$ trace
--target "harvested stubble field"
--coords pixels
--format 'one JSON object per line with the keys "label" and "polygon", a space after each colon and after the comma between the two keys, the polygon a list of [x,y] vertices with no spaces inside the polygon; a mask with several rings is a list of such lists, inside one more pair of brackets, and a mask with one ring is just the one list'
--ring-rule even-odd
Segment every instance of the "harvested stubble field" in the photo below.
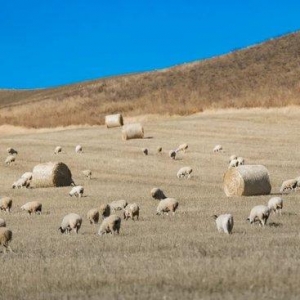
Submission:
{"label": "harvested stubble field", "polygon": [[[258,109],[209,113],[144,122],[146,139],[122,142],[120,128],[107,130],[104,126],[69,130],[6,136],[1,136],[1,160],[5,160],[7,147],[15,147],[19,152],[16,163],[8,167],[1,163],[1,196],[7,195],[13,197],[13,208],[11,214],[0,212],[0,217],[7,221],[7,225],[13,232],[12,246],[14,253],[0,254],[0,299],[268,299],[299,299],[300,290],[299,203],[300,193],[296,192],[284,196],[283,216],[271,215],[267,227],[261,228],[257,225],[250,226],[246,221],[251,208],[258,204],[266,204],[270,196],[226,198],[222,188],[222,177],[227,168],[228,158],[232,153],[243,156],[248,164],[263,164],[269,169],[272,186],[272,194],[277,194],[283,180],[299,176],[299,131],[300,109]],[[23,172],[29,171],[40,162],[61,160],[71,168],[75,182],[85,187],[85,197],[78,199],[68,197],[69,187],[57,188],[12,190],[11,185]],[[122,221],[120,235],[99,237],[96,233],[99,226],[91,226],[86,219],[88,209],[122,198],[141,206],[140,221]],[[175,216],[155,216],[157,201],[151,198],[150,191],[152,187],[161,187],[166,194],[179,200],[179,208]],[[79,234],[62,235],[58,231],[63,216],[71,212],[79,213],[84,220]],[[218,234],[212,214],[233,213],[235,224],[232,235]],[[43,214],[30,216],[19,209],[23,203],[35,200],[43,202]],[[190,145],[187,153],[181,154],[175,162],[169,158],[167,152],[185,141]],[[176,178],[176,172],[185,164],[193,167],[192,179],[187,180]],[[80,171],[89,168],[94,172],[91,180],[84,179]],[[216,144],[222,144],[226,152],[216,154],[211,151]],[[83,147],[84,154],[75,154],[74,148],[79,142]],[[56,145],[63,146],[63,152],[58,155],[52,154]],[[163,154],[155,154],[156,146],[163,146]],[[149,156],[144,156],[141,150],[144,146],[149,149]]]}

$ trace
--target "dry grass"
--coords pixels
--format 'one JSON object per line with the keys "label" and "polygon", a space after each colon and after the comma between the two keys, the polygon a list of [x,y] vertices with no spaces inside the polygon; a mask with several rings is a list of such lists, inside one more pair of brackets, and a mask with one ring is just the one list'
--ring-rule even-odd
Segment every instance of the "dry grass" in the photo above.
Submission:
{"label": "dry grass", "polygon": [[125,118],[139,114],[187,115],[209,109],[253,107],[281,107],[300,104],[299,96],[300,58],[299,53],[300,33],[298,32],[249,48],[239,51],[235,51],[226,55],[203,61],[183,65],[160,71],[109,78],[57,88],[31,91],[0,91],[0,124],[9,124],[30,127],[50,127],[65,126],[77,124],[104,124],[104,115],[122,112]]}
{"label": "dry grass", "polygon": [[[299,110],[272,109],[267,111],[260,110],[235,112],[211,113],[144,123],[146,137],[150,139],[121,141],[121,129],[89,128],[1,137],[0,158],[5,160],[7,147],[12,146],[18,150],[19,154],[15,164],[9,167],[0,164],[1,184],[1,195],[11,196],[14,202],[11,214],[0,213],[13,233],[12,254],[0,255],[0,290],[2,299],[201,299],[298,299],[300,291],[299,283],[300,271],[299,229],[299,192],[284,196],[284,208],[282,217],[272,215],[266,228],[251,226],[245,220],[254,205],[267,203],[269,196],[226,198],[222,188],[222,176],[227,167],[228,157],[233,153],[245,157],[247,163],[263,164],[269,169],[273,191],[276,195],[283,180],[299,176]],[[58,157],[71,168],[75,182],[84,186],[86,198],[76,199],[68,197],[69,188],[25,189],[13,190],[9,187],[21,174],[32,169],[37,163],[56,159]],[[141,206],[140,221],[122,221],[120,236],[96,236],[98,226],[94,227],[86,221],[86,213],[91,208],[121,198],[137,203]],[[157,202],[150,197],[150,189],[155,186],[161,187],[167,195],[177,198],[180,203],[177,215],[160,217],[155,215]],[[60,235],[57,230],[64,215],[71,212],[79,213],[85,219],[78,235]],[[235,225],[231,236],[218,233],[211,214],[233,213]],[[41,216],[30,216],[19,209],[21,205],[32,200],[42,201],[44,211]],[[167,152],[183,142],[189,143],[189,150],[175,161],[169,159]],[[179,180],[176,176],[178,168],[190,164],[194,169],[191,180]],[[88,168],[93,171],[93,180],[86,180],[80,172]],[[226,153],[214,154],[212,150],[216,144],[222,144]],[[85,152],[81,155],[75,155],[74,146],[80,142]],[[59,143],[63,148],[63,152],[55,157],[53,150]],[[163,154],[155,154],[157,146],[163,146]],[[141,150],[145,146],[151,152],[145,157]]]}

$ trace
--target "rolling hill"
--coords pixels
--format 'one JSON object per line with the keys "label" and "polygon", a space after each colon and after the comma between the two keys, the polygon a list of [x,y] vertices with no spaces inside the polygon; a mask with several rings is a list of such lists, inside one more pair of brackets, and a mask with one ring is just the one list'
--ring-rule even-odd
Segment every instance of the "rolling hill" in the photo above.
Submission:
{"label": "rolling hill", "polygon": [[300,31],[291,34],[221,56],[201,61],[181,65],[167,69],[143,73],[107,78],[60,87],[34,90],[0,90],[0,124],[7,124],[37,128],[62,126],[82,124],[103,124],[105,114],[121,112],[126,116],[149,114],[174,115],[172,114],[187,115],[209,109],[255,107],[279,107],[300,104],[299,94],[300,90]]}

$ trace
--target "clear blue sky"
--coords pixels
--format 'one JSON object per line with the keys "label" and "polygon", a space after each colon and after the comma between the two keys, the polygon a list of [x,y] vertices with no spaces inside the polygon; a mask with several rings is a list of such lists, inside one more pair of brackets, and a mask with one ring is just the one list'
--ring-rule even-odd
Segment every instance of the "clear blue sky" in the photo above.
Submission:
{"label": "clear blue sky", "polygon": [[235,49],[244,47],[293,31],[300,29],[300,1],[240,0],[233,1],[229,0],[202,1],[192,0],[150,0],[146,1],[140,0],[85,0],[0,0],[0,88],[36,88],[56,86],[109,76],[163,68],[210,57],[226,53]]}

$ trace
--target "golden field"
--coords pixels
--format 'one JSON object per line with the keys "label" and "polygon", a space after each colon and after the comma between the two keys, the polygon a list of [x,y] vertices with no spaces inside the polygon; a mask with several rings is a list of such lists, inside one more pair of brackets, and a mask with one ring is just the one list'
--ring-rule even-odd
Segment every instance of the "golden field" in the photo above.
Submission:
{"label": "golden field", "polygon": [[300,105],[299,95],[300,87],[300,58],[299,54],[300,32],[296,32],[246,48],[233,51],[224,55],[204,60],[187,63],[161,70],[98,79],[65,86],[31,90],[0,90],[0,125],[7,124],[32,128],[51,127],[77,125],[102,125],[106,114],[121,113],[133,117],[146,114],[158,114],[167,116],[180,115],[188,115],[212,109],[232,108],[275,107],[284,107],[292,105]]}
{"label": "golden field", "polygon": [[[246,220],[252,207],[258,204],[266,204],[272,195],[264,196],[226,198],[222,188],[222,177],[227,168],[229,155],[234,154],[243,156],[248,164],[263,164],[269,169],[272,186],[272,194],[277,195],[283,180],[299,176],[299,136],[300,108],[291,107],[278,109],[250,109],[206,112],[185,117],[173,117],[141,118],[145,129],[145,139],[122,141],[120,128],[108,129],[102,126],[37,131],[25,130],[20,134],[11,130],[0,136],[0,157],[3,163],[7,155],[6,148],[13,147],[19,151],[15,164],[10,166],[0,165],[1,183],[1,196],[10,196],[14,200],[11,214],[0,212],[0,218],[4,218],[13,233],[12,249],[14,253],[0,254],[0,298],[5,299],[298,299],[300,293],[299,280],[300,274],[299,191],[284,196],[283,216],[271,215],[265,228],[249,224]],[[78,199],[69,197],[70,187],[39,189],[11,189],[12,183],[24,172],[31,171],[36,164],[48,161],[61,161],[67,164],[72,172],[74,181],[85,188],[84,198]],[[89,209],[118,199],[139,203],[140,209],[140,221],[122,220],[120,235],[99,237],[96,233],[99,227],[90,225],[85,216]],[[156,216],[157,201],[151,198],[150,191],[153,187],[161,187],[168,196],[179,199],[179,208],[175,216]],[[63,216],[71,212],[79,213],[83,218],[83,224],[78,234],[62,235],[58,231]],[[233,213],[235,223],[232,235],[218,234],[212,214]],[[30,216],[19,209],[26,201],[40,200],[43,204],[43,214]],[[185,154],[181,153],[174,162],[168,156],[168,151],[185,142],[190,146]],[[193,167],[192,179],[177,179],[176,174],[181,166]],[[92,180],[83,178],[81,171],[90,168],[93,172]],[[215,144],[223,144],[224,153],[212,153]],[[74,150],[77,144],[82,144],[84,153],[76,154]],[[53,154],[56,145],[62,146],[63,152],[57,156]],[[149,148],[149,155],[144,157],[141,148]],[[156,154],[157,145],[163,147],[163,154]]]}

